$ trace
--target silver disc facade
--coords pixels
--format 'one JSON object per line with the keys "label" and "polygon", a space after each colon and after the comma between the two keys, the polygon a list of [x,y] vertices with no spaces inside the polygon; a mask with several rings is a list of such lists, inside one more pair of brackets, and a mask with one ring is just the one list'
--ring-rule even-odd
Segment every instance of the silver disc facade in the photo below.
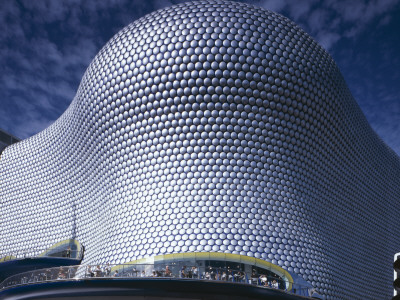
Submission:
{"label": "silver disc facade", "polygon": [[398,251],[400,180],[400,158],[373,132],[349,91],[336,65],[327,52],[299,27],[281,15],[245,4],[221,1],[198,1],[177,5],[157,11],[138,20],[122,30],[108,42],[91,63],[69,108],[54,124],[35,136],[7,148],[0,158],[1,246],[3,251],[9,253],[30,249],[42,249],[64,239],[74,237],[87,247],[84,263],[121,263],[161,254],[191,252],[221,252],[239,254],[263,259],[301,276],[329,299],[354,297],[368,299],[391,297],[392,255]]}

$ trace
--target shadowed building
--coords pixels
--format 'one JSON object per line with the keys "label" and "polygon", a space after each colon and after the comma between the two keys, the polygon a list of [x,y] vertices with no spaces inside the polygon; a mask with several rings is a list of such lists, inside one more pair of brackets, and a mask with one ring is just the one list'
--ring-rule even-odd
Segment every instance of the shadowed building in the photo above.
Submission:
{"label": "shadowed building", "polygon": [[0,130],[0,153],[8,146],[15,143],[20,141],[21,140],[12,135],[8,133],[1,129]]}

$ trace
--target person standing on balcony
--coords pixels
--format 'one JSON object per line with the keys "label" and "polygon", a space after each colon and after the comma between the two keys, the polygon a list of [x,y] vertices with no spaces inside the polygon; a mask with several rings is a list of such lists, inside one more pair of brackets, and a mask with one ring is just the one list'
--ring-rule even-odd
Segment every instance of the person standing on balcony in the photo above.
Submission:
{"label": "person standing on balcony", "polygon": [[71,249],[69,246],[66,251],[66,257],[69,258],[71,257]]}

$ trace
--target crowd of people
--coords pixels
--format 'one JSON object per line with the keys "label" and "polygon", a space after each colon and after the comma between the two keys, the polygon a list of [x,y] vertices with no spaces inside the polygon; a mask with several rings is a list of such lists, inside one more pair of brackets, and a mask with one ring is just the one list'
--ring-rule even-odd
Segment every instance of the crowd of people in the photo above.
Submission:
{"label": "crowd of people", "polygon": [[164,268],[153,269],[145,268],[138,270],[135,266],[131,267],[122,268],[112,271],[110,265],[108,264],[101,267],[100,265],[94,266],[87,266],[86,273],[86,277],[137,277],[141,278],[150,277],[166,277],[185,278],[198,279],[211,280],[226,281],[242,283],[248,283],[261,286],[279,289],[280,288],[279,277],[263,274],[257,274],[254,270],[250,278],[245,272],[236,270],[208,267],[205,268],[205,270],[201,275],[197,266],[188,267],[184,265],[180,269],[174,268],[174,272],[167,264]]}
{"label": "crowd of people", "polygon": [[258,274],[254,269],[250,277],[246,272],[239,270],[233,270],[229,268],[218,268],[209,266],[201,269],[197,266],[182,266],[173,265],[172,267],[168,265],[161,266],[153,265],[127,265],[117,268],[112,268],[109,263],[104,265],[89,265],[83,268],[80,266],[69,266],[42,270],[20,278],[19,283],[24,284],[32,282],[36,282],[52,280],[64,280],[74,278],[77,276],[80,278],[122,277],[120,278],[143,278],[160,277],[181,278],[224,281],[250,284],[277,289],[284,288],[284,284],[280,278],[273,274]]}

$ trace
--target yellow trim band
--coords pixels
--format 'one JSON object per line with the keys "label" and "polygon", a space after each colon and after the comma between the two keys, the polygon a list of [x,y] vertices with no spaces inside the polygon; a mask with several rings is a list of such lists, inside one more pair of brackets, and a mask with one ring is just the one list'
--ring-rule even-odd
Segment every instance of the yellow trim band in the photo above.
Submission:
{"label": "yellow trim band", "polygon": [[0,259],[0,263],[3,262],[11,260],[16,259],[16,257],[11,255],[7,256],[5,256],[1,258]]}
{"label": "yellow trim band", "polygon": [[64,245],[76,245],[78,253],[79,252],[83,249],[80,243],[80,242],[74,239],[66,239],[55,244],[46,250],[42,253],[38,255],[38,257],[42,257],[47,255],[50,252],[55,249]]}
{"label": "yellow trim band", "polygon": [[[279,266],[258,258],[251,257],[243,255],[226,253],[214,252],[195,252],[191,253],[182,253],[159,255],[152,257],[135,260],[125,263],[126,264],[154,264],[155,262],[170,261],[168,260],[181,261],[194,259],[199,260],[220,260],[233,262],[242,263],[259,267],[270,270],[282,278],[285,282],[289,284],[288,291],[292,290],[293,279],[289,272]],[[112,268],[112,271],[118,270],[124,266],[119,265]]]}
{"label": "yellow trim band", "polygon": [[[38,257],[43,257],[55,249],[64,245],[76,245],[78,253],[82,251],[82,246],[79,241],[72,239],[66,239],[55,244],[37,256]],[[0,258],[0,263],[3,262],[15,259],[17,259],[17,257],[10,255]]]}

